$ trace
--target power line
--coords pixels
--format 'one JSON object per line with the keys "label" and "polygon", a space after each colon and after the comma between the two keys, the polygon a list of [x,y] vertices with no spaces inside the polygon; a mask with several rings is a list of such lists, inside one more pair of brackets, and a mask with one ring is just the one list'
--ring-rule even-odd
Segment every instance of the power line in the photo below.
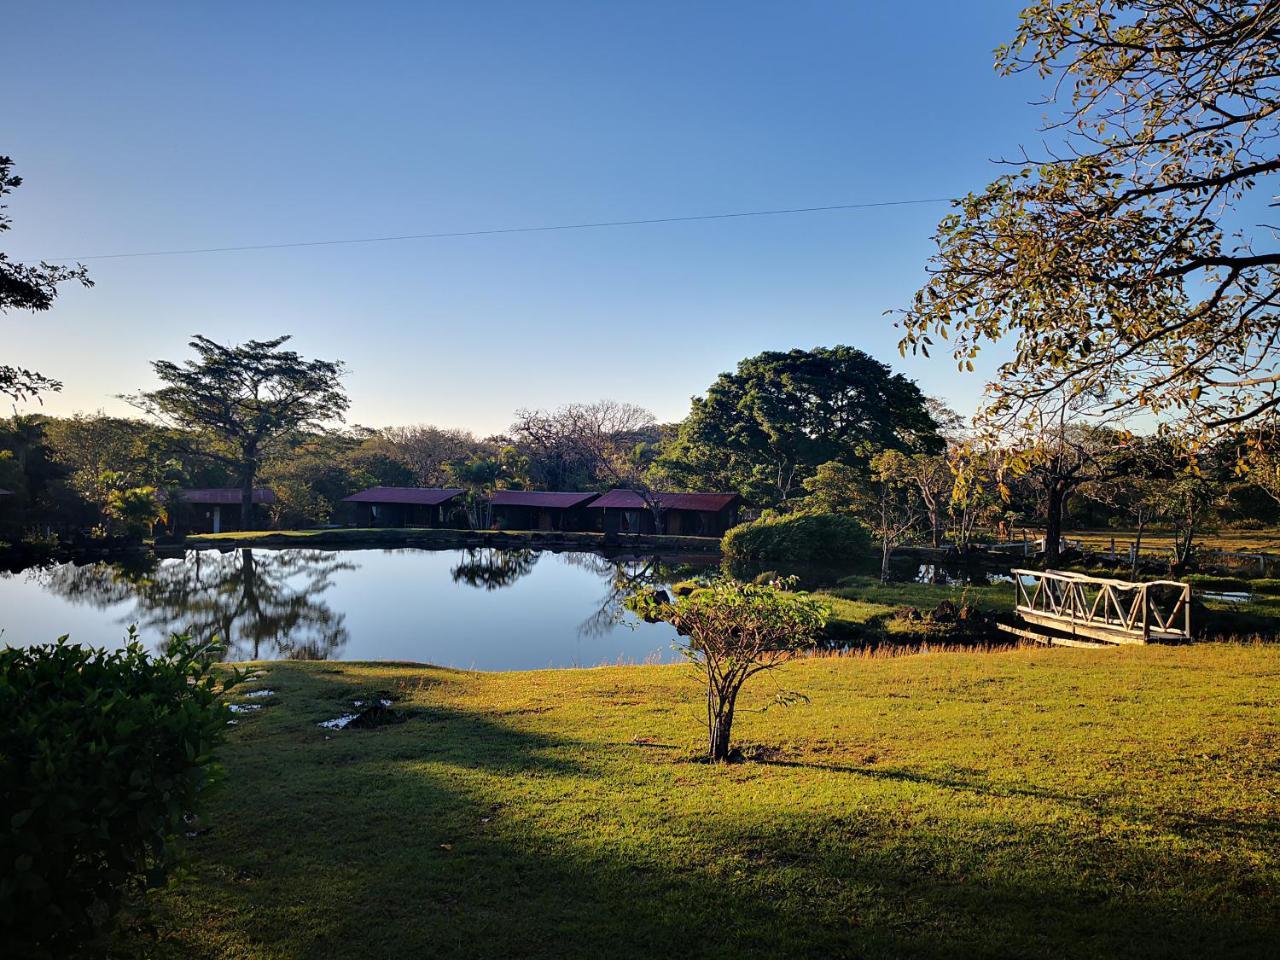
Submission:
{"label": "power line", "polygon": [[305,241],[103,254],[75,257],[48,258],[46,262],[74,262],[96,260],[184,255],[341,245],[346,245],[528,233],[549,232],[742,218],[775,216],[951,202],[951,198],[916,199],[735,212],[714,214],[517,227],[344,239]]}

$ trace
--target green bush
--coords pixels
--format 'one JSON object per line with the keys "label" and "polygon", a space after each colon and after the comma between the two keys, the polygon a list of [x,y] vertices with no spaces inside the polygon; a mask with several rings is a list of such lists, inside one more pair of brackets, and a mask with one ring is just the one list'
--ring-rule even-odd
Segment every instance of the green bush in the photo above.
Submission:
{"label": "green bush", "polygon": [[184,638],[174,638],[167,654],[148,655],[131,629],[128,646],[118,650],[96,650],[67,642],[66,636],[52,644],[0,651],[0,942],[21,946],[26,955],[66,955],[75,944],[103,932],[131,886],[160,883],[174,859],[174,838],[213,774],[212,752],[224,736],[230,714],[219,694],[240,678],[235,673],[224,684],[213,675],[207,649],[197,649]]}
{"label": "green bush", "polygon": [[794,514],[759,520],[732,528],[723,539],[722,548],[727,567],[734,576],[749,577],[763,569],[777,569],[790,572],[800,568],[820,568],[845,571],[865,565],[874,553],[869,532],[854,518],[841,514]]}

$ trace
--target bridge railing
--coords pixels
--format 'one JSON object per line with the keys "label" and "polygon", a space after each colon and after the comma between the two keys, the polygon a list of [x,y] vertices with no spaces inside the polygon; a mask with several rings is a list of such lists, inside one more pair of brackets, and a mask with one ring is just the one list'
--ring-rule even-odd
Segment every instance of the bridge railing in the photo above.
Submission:
{"label": "bridge railing", "polygon": [[1184,641],[1192,638],[1190,584],[1173,581],[1130,582],[1116,579],[1095,577],[1064,571],[1014,569],[1016,611],[1026,620],[1039,626],[1109,642],[1145,643],[1152,639],[1167,641]]}

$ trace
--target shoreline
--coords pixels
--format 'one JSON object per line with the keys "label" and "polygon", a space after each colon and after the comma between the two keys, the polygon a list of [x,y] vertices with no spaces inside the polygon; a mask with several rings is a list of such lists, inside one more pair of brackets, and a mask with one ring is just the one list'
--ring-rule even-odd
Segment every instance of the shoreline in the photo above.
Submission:
{"label": "shoreline", "polygon": [[593,532],[533,531],[485,531],[421,528],[336,528],[323,530],[237,532],[188,536],[183,542],[155,545],[156,554],[163,556],[176,554],[188,549],[235,549],[249,547],[369,548],[412,547],[447,549],[492,547],[561,550],[587,549],[598,552],[626,552],[639,548],[685,553],[699,553],[720,556],[720,538],[653,535],[610,536]]}

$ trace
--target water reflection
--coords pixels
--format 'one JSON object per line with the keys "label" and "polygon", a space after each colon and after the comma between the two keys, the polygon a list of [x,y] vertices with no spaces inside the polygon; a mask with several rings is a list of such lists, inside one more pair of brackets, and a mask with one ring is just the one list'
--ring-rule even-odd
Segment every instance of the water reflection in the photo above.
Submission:
{"label": "water reflection", "polygon": [[532,572],[539,556],[538,552],[531,550],[506,550],[494,548],[466,549],[463,560],[452,568],[451,574],[455,583],[464,583],[472,587],[493,590],[507,587]]}
{"label": "water reflection", "polygon": [[143,642],[159,648],[173,632],[188,632],[201,640],[224,639],[231,659],[320,658],[411,660],[465,668],[504,670],[677,659],[671,645],[678,638],[667,624],[646,624],[624,611],[622,599],[640,587],[669,584],[704,572],[715,558],[606,557],[591,553],[488,549],[435,551],[416,549],[335,551],[262,549],[194,552],[137,567],[115,564],[61,565],[16,575],[0,573],[0,643],[36,643],[67,633],[76,641],[98,645],[118,644],[128,625],[137,624]]}
{"label": "water reflection", "polygon": [[579,636],[587,638],[605,636],[614,629],[623,615],[626,597],[646,587],[668,586],[680,580],[700,575],[706,571],[706,564],[674,563],[655,557],[608,558],[590,553],[565,554],[563,562],[591,572],[605,582],[606,588],[593,611],[578,627]]}
{"label": "water reflection", "polygon": [[947,586],[966,585],[984,586],[1012,582],[1012,576],[1006,573],[994,572],[977,567],[954,564],[919,563],[913,567],[900,568],[905,575],[894,578],[905,580],[912,574],[915,583]]}
{"label": "water reflection", "polygon": [[143,567],[101,563],[78,566],[67,564],[47,569],[40,578],[45,589],[70,601],[104,610],[132,601],[131,610],[118,620],[121,624],[137,624],[141,633],[187,633],[202,643],[218,639],[227,644],[227,659],[325,659],[338,657],[349,638],[344,615],[331,609],[320,597],[332,586],[334,573],[359,569],[346,555],[312,550],[254,551],[248,548],[226,553],[198,551]]}

